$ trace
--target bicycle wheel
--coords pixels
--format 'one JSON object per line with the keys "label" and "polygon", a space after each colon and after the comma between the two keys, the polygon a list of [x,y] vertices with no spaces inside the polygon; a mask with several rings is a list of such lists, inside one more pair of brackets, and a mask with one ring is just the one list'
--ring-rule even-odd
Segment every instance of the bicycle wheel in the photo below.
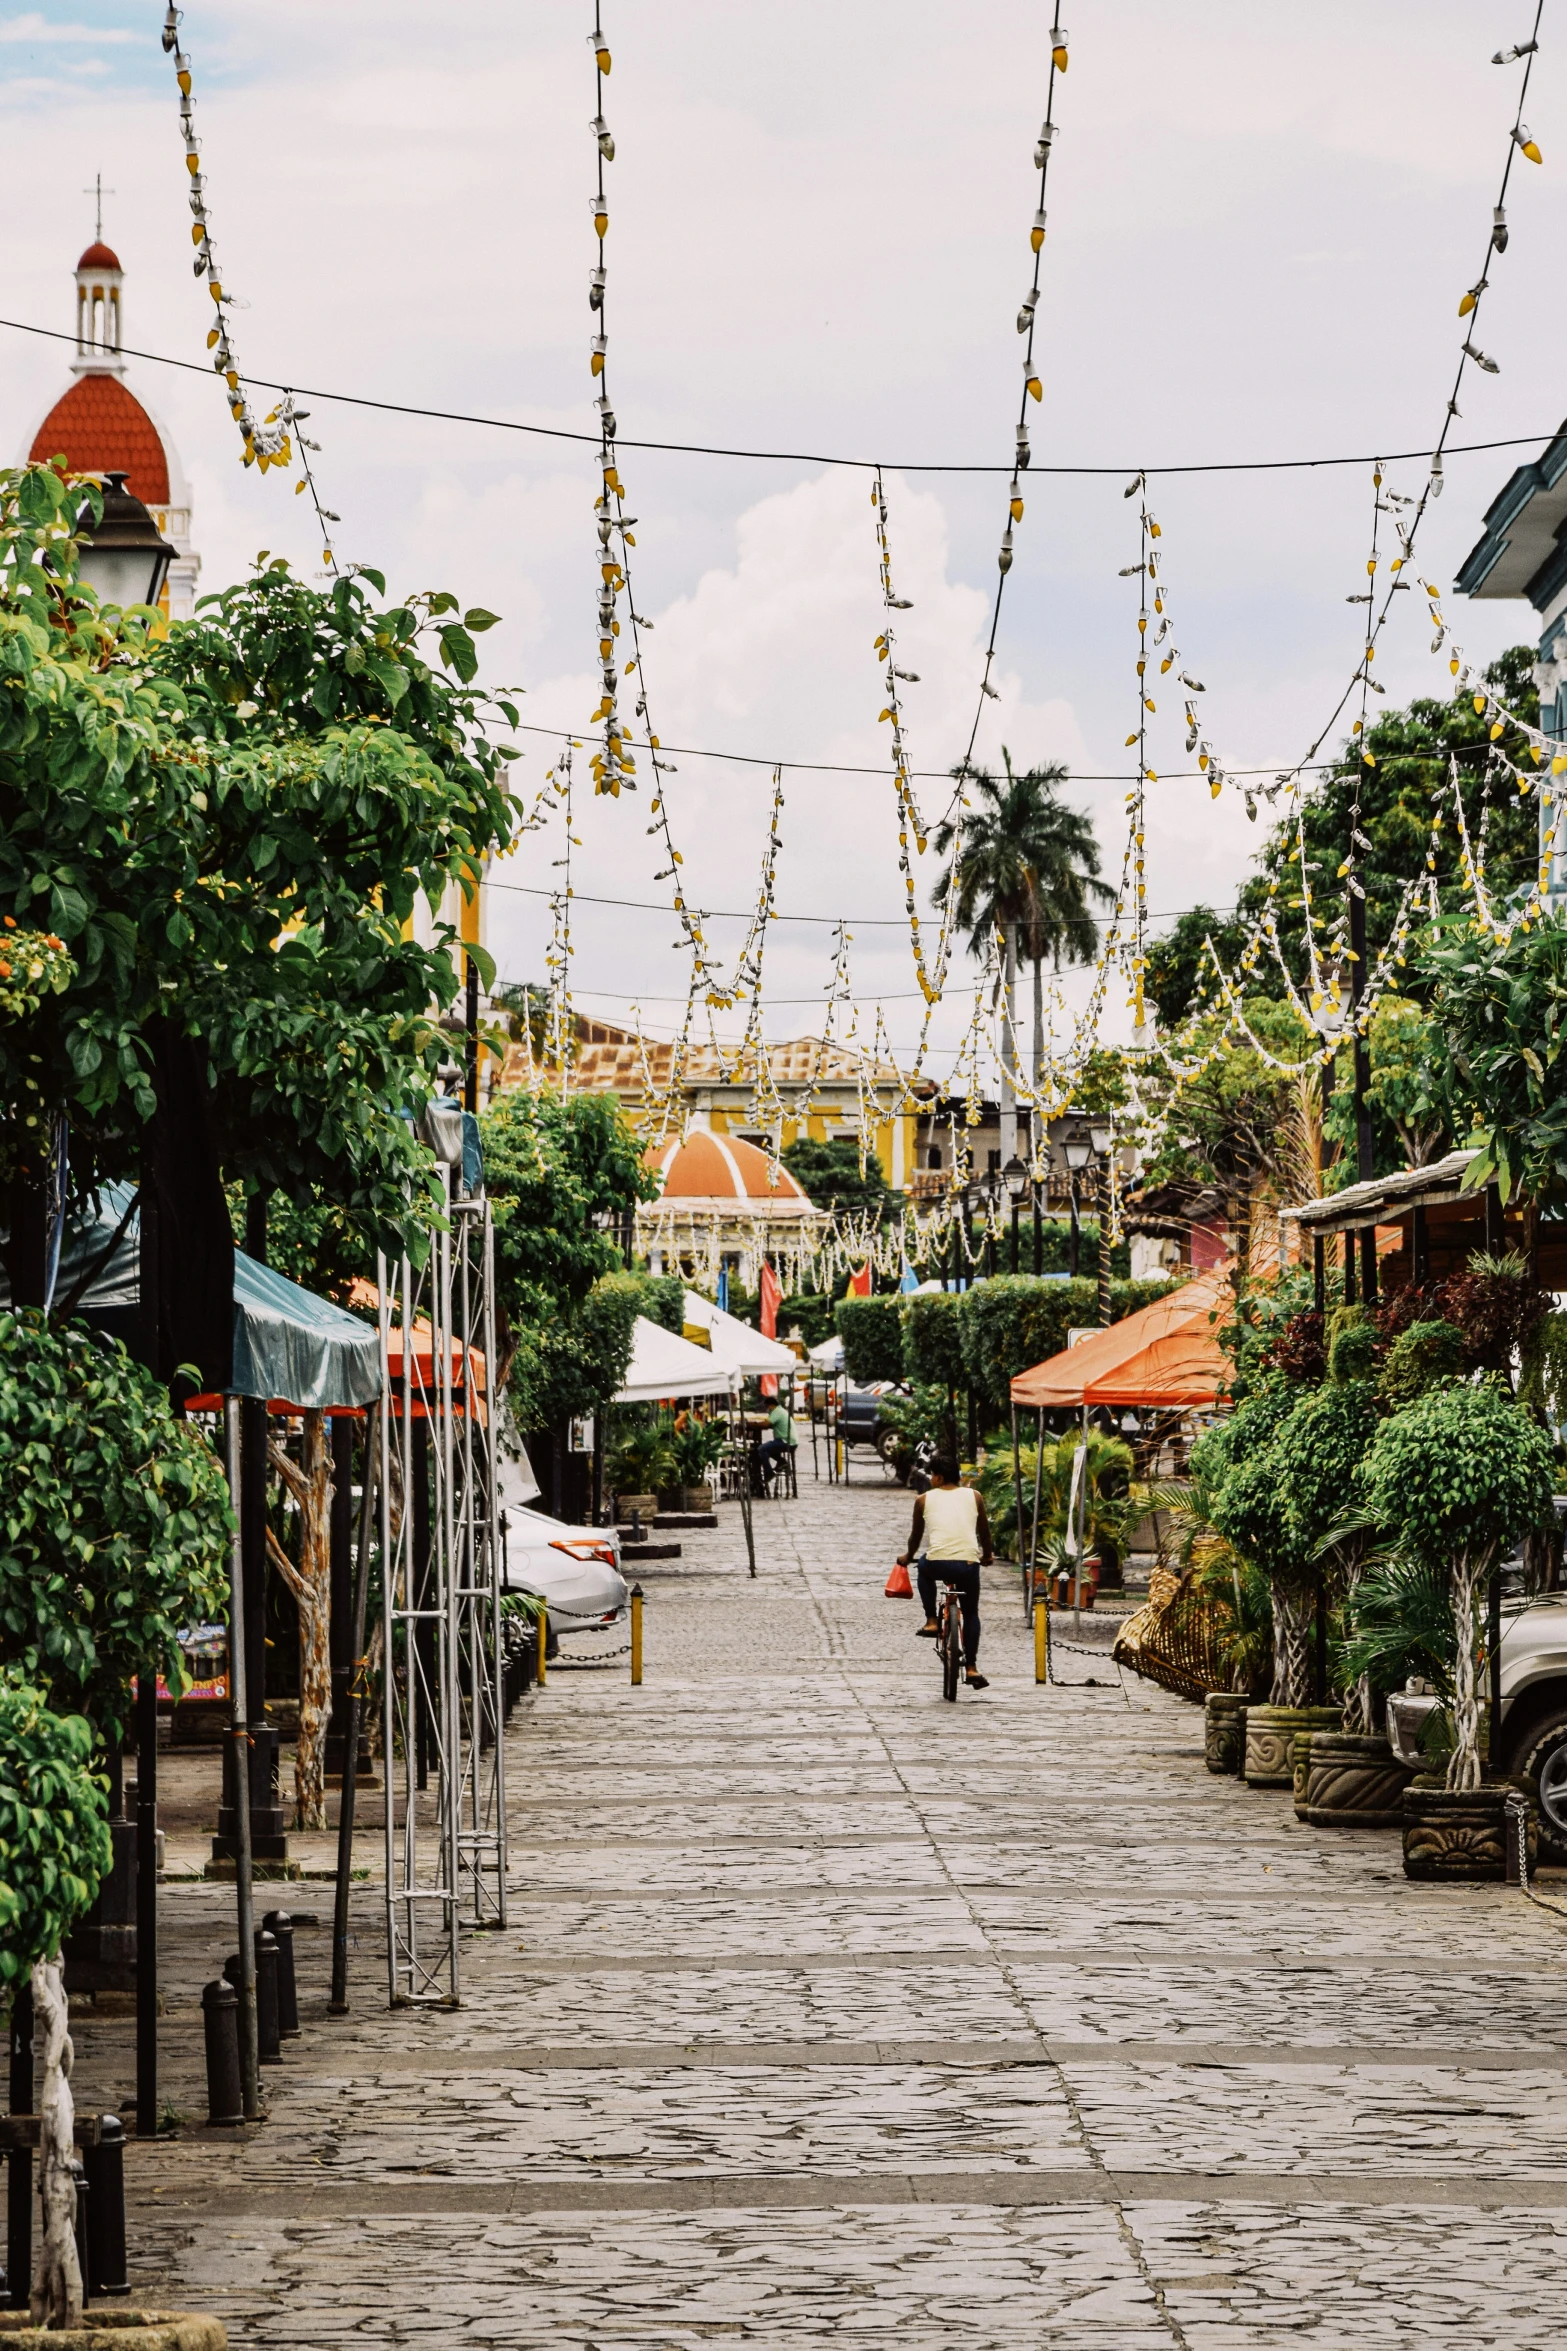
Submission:
{"label": "bicycle wheel", "polygon": [[962,1657],[962,1614],[961,1603],[955,1594],[949,1592],[944,1604],[940,1647],[942,1666],[942,1692],[944,1700],[955,1703],[960,1676]]}

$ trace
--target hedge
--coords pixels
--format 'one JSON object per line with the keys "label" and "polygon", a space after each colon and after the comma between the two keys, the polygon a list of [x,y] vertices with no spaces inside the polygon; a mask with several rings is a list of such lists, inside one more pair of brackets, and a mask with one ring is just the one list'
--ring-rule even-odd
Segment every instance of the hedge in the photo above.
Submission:
{"label": "hedge", "polygon": [[904,1375],[900,1312],[903,1302],[897,1293],[879,1297],[845,1297],[835,1307],[835,1324],[844,1346],[845,1369],[850,1380],[860,1385],[881,1381],[900,1381]]}
{"label": "hedge", "polygon": [[[1085,1279],[1061,1283],[1021,1276],[1000,1276],[975,1285],[950,1303],[956,1308],[962,1361],[957,1383],[968,1386],[991,1407],[1006,1408],[1012,1377],[1065,1350],[1069,1329],[1098,1323],[1097,1282]],[[1111,1319],[1116,1322],[1168,1293],[1176,1284],[1161,1279],[1111,1283]]]}
{"label": "hedge", "polygon": [[964,1388],[967,1379],[962,1352],[959,1322],[960,1294],[943,1291],[908,1295],[904,1310],[902,1359],[904,1371],[913,1383],[943,1388]]}

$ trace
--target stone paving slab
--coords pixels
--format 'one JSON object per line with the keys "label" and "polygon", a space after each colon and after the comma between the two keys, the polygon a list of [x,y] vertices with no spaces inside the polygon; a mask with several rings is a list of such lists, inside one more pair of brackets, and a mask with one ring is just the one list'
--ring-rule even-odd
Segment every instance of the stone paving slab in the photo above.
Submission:
{"label": "stone paving slab", "polygon": [[[868,1479],[757,1512],[761,1573],[738,1572],[733,1512],[648,1583],[647,1684],[631,1692],[620,1663],[564,1669],[518,1710],[508,1751],[515,1889],[509,1927],[466,1946],[462,2008],[386,2013],[375,1889],[354,1889],[354,2014],[324,2020],[325,1932],[299,1938],[304,2035],[267,2079],[272,2119],[259,2130],[132,2147],[126,2168],[137,2286],[226,2314],[235,2351],[277,2345],[814,2345],[842,2332],[868,2344],[1258,2351],[1290,2333],[1318,2351],[1424,2344],[1502,2351],[1560,2343],[1567,2159],[1559,2150],[1567,2028],[1556,2014],[1564,1929],[1505,1890],[1409,1887],[1392,1834],[1316,1832],[1295,1821],[1288,1799],[1206,1774],[1196,1711],[1110,1671],[1098,1623],[1066,1665],[1102,1687],[1039,1691],[1015,1593],[994,1577],[984,1643],[991,1691],[944,1708],[928,1655],[880,1586],[907,1529],[908,1499]],[[167,2075],[176,2101],[199,2108],[199,1986],[234,1940],[230,1892],[166,1888]],[[126,2025],[84,2019],[78,2072],[84,2100],[130,2081]],[[331,1889],[291,1888],[277,1900],[326,1915]]]}

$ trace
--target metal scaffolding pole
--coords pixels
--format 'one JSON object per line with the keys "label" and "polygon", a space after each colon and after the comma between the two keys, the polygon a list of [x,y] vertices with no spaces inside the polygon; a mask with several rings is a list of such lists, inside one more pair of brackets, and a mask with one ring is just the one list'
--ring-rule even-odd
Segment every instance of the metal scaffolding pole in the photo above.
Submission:
{"label": "metal scaffolding pole", "polygon": [[[429,1264],[416,1275],[405,1257],[393,1278],[383,1260],[380,1270],[383,1460],[390,1466],[381,1491],[389,1989],[392,2005],[458,2003],[461,1991],[461,1928],[506,1925],[506,1842],[499,1530],[487,1388],[495,1358],[494,1253],[490,1208],[481,1190],[468,1195],[452,1165],[443,1227],[433,1235]],[[394,1346],[402,1350],[394,1382]]]}

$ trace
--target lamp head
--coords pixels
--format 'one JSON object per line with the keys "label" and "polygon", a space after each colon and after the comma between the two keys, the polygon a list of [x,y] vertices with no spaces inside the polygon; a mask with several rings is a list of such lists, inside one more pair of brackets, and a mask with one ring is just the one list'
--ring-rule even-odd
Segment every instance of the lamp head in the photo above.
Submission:
{"label": "lamp head", "polygon": [[[146,506],[127,491],[124,472],[108,472],[103,478],[103,513],[96,527],[83,530],[78,569],[81,580],[93,589],[101,604],[125,609],[138,604],[156,605],[176,549],[163,538]],[[84,510],[84,520],[90,525],[90,510]]]}

